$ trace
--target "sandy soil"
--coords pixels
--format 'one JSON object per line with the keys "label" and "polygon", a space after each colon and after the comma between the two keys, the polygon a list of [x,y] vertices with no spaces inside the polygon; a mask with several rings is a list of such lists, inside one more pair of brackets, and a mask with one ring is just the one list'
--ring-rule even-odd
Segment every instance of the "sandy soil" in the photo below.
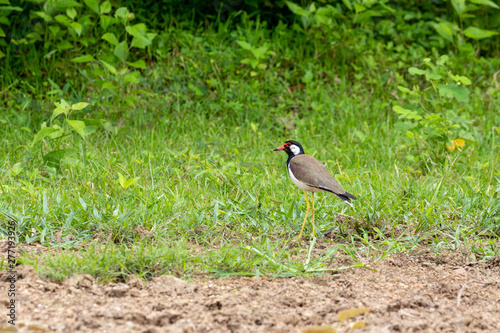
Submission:
{"label": "sandy soil", "polygon": [[[375,271],[360,268],[342,272],[338,275],[303,278],[258,279],[252,278],[206,279],[189,283],[172,276],[160,276],[147,284],[133,276],[123,284],[98,285],[90,275],[78,275],[66,280],[62,285],[42,280],[30,266],[18,266],[17,326],[9,325],[5,319],[6,310],[0,325],[0,331],[33,332],[285,332],[500,332],[500,257],[487,263],[469,262],[464,255],[448,253],[438,257],[430,254],[415,256],[397,255],[371,266]],[[345,309],[369,307],[369,311],[339,322],[339,313]],[[6,273],[0,272],[2,303],[7,306]],[[328,325],[319,329],[310,327]]]}

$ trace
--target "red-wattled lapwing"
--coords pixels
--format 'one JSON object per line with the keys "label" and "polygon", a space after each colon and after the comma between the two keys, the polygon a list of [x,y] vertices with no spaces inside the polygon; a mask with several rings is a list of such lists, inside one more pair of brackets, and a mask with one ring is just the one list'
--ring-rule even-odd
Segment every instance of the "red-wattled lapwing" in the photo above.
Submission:
{"label": "red-wattled lapwing", "polygon": [[335,180],[323,164],[313,157],[304,153],[303,148],[299,142],[291,140],[286,142],[283,146],[274,149],[274,151],[283,150],[288,154],[287,166],[288,172],[292,180],[298,187],[304,191],[307,207],[305,218],[299,235],[299,239],[302,234],[310,208],[306,190],[312,193],[312,216],[313,236],[314,238],[314,193],[321,191],[331,192],[337,196],[352,207],[350,199],[356,199],[355,196],[345,191]]}

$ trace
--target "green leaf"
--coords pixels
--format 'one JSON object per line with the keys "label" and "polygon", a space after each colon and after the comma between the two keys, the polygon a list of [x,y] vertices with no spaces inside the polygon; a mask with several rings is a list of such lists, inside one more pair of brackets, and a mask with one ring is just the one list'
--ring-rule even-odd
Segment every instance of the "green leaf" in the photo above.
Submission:
{"label": "green leaf", "polygon": [[488,0],[468,0],[472,3],[474,3],[476,4],[489,6],[498,9],[500,9],[500,7],[492,1]]}
{"label": "green leaf", "polygon": [[92,61],[95,61],[94,57],[91,55],[86,55],[82,56],[71,59],[72,62],[79,63],[84,63]]}
{"label": "green leaf", "polygon": [[95,0],[84,0],[85,4],[92,10],[97,14],[99,15],[100,13],[99,3]]}
{"label": "green leaf", "polygon": [[129,10],[125,7],[120,7],[122,8],[118,8],[115,12],[115,14],[114,16],[118,19],[122,21],[122,23],[126,23],[128,21],[129,15]]}
{"label": "green leaf", "polygon": [[428,74],[428,71],[426,70],[422,70],[418,68],[414,67],[410,67],[409,70],[409,74],[414,75],[421,75]]}
{"label": "green leaf", "polygon": [[313,79],[313,75],[311,70],[307,70],[302,78],[302,82],[306,84],[309,84]]}
{"label": "green leaf", "polygon": [[47,78],[48,81],[53,89],[57,90],[61,90],[60,89],[59,85],[49,78]]}
{"label": "green leaf", "polygon": [[151,45],[152,41],[148,38],[146,25],[142,23],[141,23],[131,26],[127,26],[126,29],[127,32],[134,37],[131,43],[131,47],[135,47],[143,49],[144,48],[150,45]]}
{"label": "green leaf", "polygon": [[82,32],[82,25],[80,23],[76,22],[72,22],[71,25],[72,28],[74,29],[78,36],[80,36]]}
{"label": "green leaf", "polygon": [[352,11],[353,9],[351,2],[348,0],[342,0],[342,1],[347,8]]}
{"label": "green leaf", "polygon": [[131,47],[134,47],[143,49],[148,46],[151,45],[152,41],[147,38],[147,36],[142,35],[138,35],[133,38],[131,43]]}
{"label": "green leaf", "polygon": [[100,61],[107,70],[113,74],[117,74],[117,71],[115,67],[108,63],[102,60],[100,60]]}
{"label": "green leaf", "polygon": [[110,13],[111,11],[111,5],[110,1],[104,1],[100,6],[100,12],[104,14]]}
{"label": "green leaf", "polygon": [[32,147],[44,138],[55,132],[59,131],[61,130],[56,128],[50,127],[44,127],[37,133],[31,144]]}
{"label": "green leaf", "polygon": [[269,48],[267,44],[264,45],[258,48],[254,49],[251,50],[251,51],[255,58],[260,59],[264,58],[265,56],[265,54]]}
{"label": "green leaf", "polygon": [[65,40],[62,41],[56,45],[58,49],[60,51],[72,48],[73,46],[69,41]]}
{"label": "green leaf", "polygon": [[453,90],[455,97],[455,99],[459,102],[465,102],[465,103],[469,102],[469,98],[470,90],[465,87],[453,84],[448,87]]}
{"label": "green leaf", "polygon": [[104,126],[108,123],[104,120],[95,119],[89,118],[84,118],[82,119],[76,119],[83,122],[84,122],[86,126],[85,129],[85,134],[86,136],[96,131],[99,127]]}
{"label": "green leaf", "polygon": [[411,93],[411,90],[407,88],[402,86],[398,86],[397,88],[399,88],[397,89],[404,93]]}
{"label": "green leaf", "polygon": [[47,22],[51,22],[52,21],[52,17],[46,13],[42,11],[38,11],[36,12],[32,12],[36,15],[40,17],[45,21]]}
{"label": "green leaf", "polygon": [[63,100],[61,100],[61,103],[59,103],[55,102],[56,108],[55,108],[51,117],[51,122],[59,115],[63,113],[67,115],[68,114],[70,109],[68,104]]}
{"label": "green leaf", "polygon": [[406,132],[411,129],[412,129],[419,125],[418,124],[410,121],[407,121],[403,122],[397,122],[394,124],[394,128],[401,131]]}
{"label": "green leaf", "polygon": [[357,13],[353,21],[355,23],[368,23],[372,17],[379,17],[384,15],[384,12],[382,11],[368,10],[358,14]]}
{"label": "green leaf", "polygon": [[24,10],[20,7],[16,6],[2,6],[1,8],[0,6],[0,10],[7,11],[20,11]]}
{"label": "green leaf", "polygon": [[86,126],[84,122],[79,120],[70,120],[66,119],[66,122],[70,125],[72,129],[76,132],[84,139],[85,139],[86,134],[85,130]]}
{"label": "green leaf", "polygon": [[244,41],[236,41],[237,44],[244,49],[250,51],[252,50],[252,46],[248,43]]}
{"label": "green leaf", "polygon": [[418,116],[418,112],[408,109],[406,109],[398,105],[394,105],[396,106],[393,106],[393,110],[397,113],[401,115],[400,118],[401,119],[412,119],[419,120],[423,118],[419,115]]}
{"label": "green leaf", "polygon": [[49,26],[49,29],[54,37],[57,36],[58,32],[61,30],[59,26],[55,25],[51,26]]}
{"label": "green leaf", "polygon": [[83,102],[78,102],[80,103],[76,103],[72,105],[71,104],[71,109],[74,110],[81,110],[85,108],[89,105],[89,103]]}
{"label": "green leaf", "polygon": [[108,28],[107,27],[115,22],[115,19],[109,16],[105,15],[101,15],[100,18],[100,25],[104,31]]}
{"label": "green leaf", "polygon": [[6,35],[3,29],[0,27],[0,37],[6,37]]}
{"label": "green leaf", "polygon": [[35,32],[31,32],[26,35],[26,37],[30,39],[30,42],[37,41],[43,41],[43,40],[40,34],[39,34]]}
{"label": "green leaf", "polygon": [[69,27],[71,23],[71,21],[67,16],[63,15],[57,15],[56,17],[55,15],[55,20],[59,23],[65,26]]}
{"label": "green leaf", "polygon": [[498,32],[494,31],[480,29],[476,27],[469,27],[464,31],[464,35],[470,38],[477,40],[479,40],[491,37],[499,34]]}
{"label": "green leaf", "polygon": [[71,8],[67,8],[66,10],[66,14],[70,19],[74,20],[75,16],[76,18],[77,13],[76,9],[72,7]]}
{"label": "green leaf", "polygon": [[83,197],[82,199],[79,195],[79,201],[83,209],[85,210],[87,209],[87,205],[83,199]]}
{"label": "green leaf", "polygon": [[356,14],[361,13],[367,10],[367,8],[357,3],[354,3],[354,9]]}
{"label": "green leaf", "polygon": [[119,178],[118,180],[120,184],[123,188],[127,188],[136,183],[140,178],[141,177],[137,177],[130,179],[126,179],[122,174],[118,172],[118,176]]}
{"label": "green leaf", "polygon": [[60,168],[60,164],[62,159],[69,156],[73,156],[77,155],[77,151],[73,149],[59,149],[51,151],[43,156],[43,160],[47,163],[48,166],[57,168],[58,169]]}
{"label": "green leaf", "polygon": [[67,109],[69,110],[70,106],[64,99],[61,99],[60,102],[54,102],[54,103],[58,108],[62,108]]}
{"label": "green leaf", "polygon": [[125,75],[124,80],[125,82],[130,83],[138,84],[140,81],[140,72],[138,71],[134,71]]}
{"label": "green leaf", "polygon": [[246,58],[242,60],[241,59],[241,63],[251,65],[252,68],[254,69],[258,66],[259,62],[257,59],[254,59]]}
{"label": "green leaf", "polygon": [[152,42],[157,35],[157,33],[149,32],[150,33],[146,33],[146,37]]}
{"label": "green leaf", "polygon": [[443,22],[437,23],[433,25],[434,28],[439,35],[450,42],[453,42],[454,33],[453,26],[450,22],[445,21]]}
{"label": "green leaf", "polygon": [[144,60],[141,59],[135,62],[127,62],[128,65],[136,68],[140,68],[142,69],[146,68],[146,64]]}
{"label": "green leaf", "polygon": [[119,45],[119,41],[115,35],[114,33],[110,32],[106,33],[101,37],[101,38],[107,41],[111,44],[115,46]]}
{"label": "green leaf", "polygon": [[114,90],[118,88],[118,86],[116,85],[114,85],[108,81],[104,81],[102,87],[103,89],[107,89]]}
{"label": "green leaf", "polygon": [[67,8],[76,7],[82,7],[82,3],[81,5],[78,1],[72,0],[58,0],[56,1],[46,1],[44,4],[44,10],[47,12],[55,12],[59,10],[63,10]]}
{"label": "green leaf", "polygon": [[24,167],[23,167],[21,162],[18,162],[11,167],[10,171],[13,176],[17,176],[18,175],[23,171]]}
{"label": "green leaf", "polygon": [[85,137],[93,133],[97,130],[97,128],[93,126],[89,126],[87,124],[84,131],[84,135]]}
{"label": "green leaf", "polygon": [[128,55],[128,47],[126,41],[124,41],[115,47],[114,51],[114,55],[123,62],[125,62]]}
{"label": "green leaf", "polygon": [[466,9],[465,0],[451,0],[452,5],[459,16],[462,16],[466,11]]}
{"label": "green leaf", "polygon": [[402,108],[401,106],[395,105],[394,107],[393,105],[393,110],[397,113],[401,114],[405,114],[409,112],[411,112],[411,110]]}
{"label": "green leaf", "polygon": [[426,73],[426,80],[439,80],[443,77],[435,70],[434,71]]}
{"label": "green leaf", "polygon": [[107,122],[104,120],[89,118],[85,118],[81,119],[75,119],[78,120],[83,121],[87,127],[90,126],[97,127],[95,128],[102,126],[102,125]]}
{"label": "green leaf", "polygon": [[288,7],[294,14],[302,16],[309,16],[309,12],[307,11],[303,8],[294,3],[287,1],[285,1],[285,2]]}
{"label": "green leaf", "polygon": [[147,31],[146,25],[144,23],[140,23],[132,26],[126,26],[126,31],[131,35],[135,37],[140,36],[145,36],[145,35]]}
{"label": "green leaf", "polygon": [[450,73],[449,72],[449,76],[456,82],[459,82],[465,85],[469,85],[471,84],[471,80],[468,78],[464,76],[454,75]]}
{"label": "green leaf", "polygon": [[445,55],[443,55],[439,58],[440,59],[436,61],[436,64],[440,66],[444,66],[449,60],[449,56]]}
{"label": "green leaf", "polygon": [[469,102],[469,98],[468,96],[470,92],[467,88],[462,86],[458,86],[457,84],[450,84],[446,85],[440,84],[435,85],[438,89],[440,96],[446,98],[455,98],[457,101],[462,102]]}
{"label": "green leaf", "polygon": [[317,26],[320,26],[333,27],[333,23],[332,16],[338,13],[337,9],[334,7],[330,5],[326,5],[325,7],[322,7],[318,9],[314,17],[314,20]]}

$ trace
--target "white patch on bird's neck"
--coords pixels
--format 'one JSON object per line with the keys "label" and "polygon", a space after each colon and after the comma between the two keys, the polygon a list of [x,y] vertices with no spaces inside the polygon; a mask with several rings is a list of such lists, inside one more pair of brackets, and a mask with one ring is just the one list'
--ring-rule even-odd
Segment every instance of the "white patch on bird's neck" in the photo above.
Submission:
{"label": "white patch on bird's neck", "polygon": [[291,152],[295,155],[301,154],[300,153],[300,148],[296,145],[292,144],[289,148]]}

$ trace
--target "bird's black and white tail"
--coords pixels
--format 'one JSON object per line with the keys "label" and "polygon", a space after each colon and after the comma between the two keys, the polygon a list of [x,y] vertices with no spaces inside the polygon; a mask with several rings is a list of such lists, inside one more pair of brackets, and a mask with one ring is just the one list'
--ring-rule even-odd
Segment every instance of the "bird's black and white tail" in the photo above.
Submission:
{"label": "bird's black and white tail", "polygon": [[355,196],[347,192],[343,193],[345,194],[341,194],[333,193],[335,194],[346,203],[352,207],[353,207],[353,204],[352,204],[350,199],[358,199]]}
{"label": "bird's black and white tail", "polygon": [[346,203],[352,207],[354,207],[352,204],[350,199],[357,199],[355,196],[347,192],[345,192],[342,194],[337,193],[328,188],[323,186],[321,186],[317,187],[325,191],[332,193],[336,195]]}

